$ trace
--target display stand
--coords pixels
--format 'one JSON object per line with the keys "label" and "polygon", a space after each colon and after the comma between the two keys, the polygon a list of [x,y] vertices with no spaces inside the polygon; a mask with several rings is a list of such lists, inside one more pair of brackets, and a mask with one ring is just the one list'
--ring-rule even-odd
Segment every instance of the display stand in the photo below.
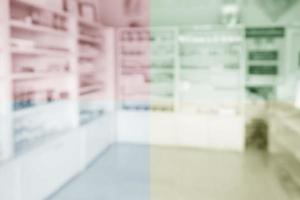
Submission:
{"label": "display stand", "polygon": [[300,178],[299,174],[300,164],[300,156],[299,152],[300,142],[299,115],[300,117],[299,104],[299,95],[300,65],[299,61],[300,45],[299,46],[300,38],[300,26],[285,26],[286,34],[286,45],[287,49],[286,54],[286,61],[281,75],[283,78],[280,83],[277,84],[277,96],[276,103],[270,103],[269,108],[270,112],[268,113],[269,131],[269,150],[275,159],[275,165],[284,177],[290,180],[290,184],[294,184],[296,186],[300,186]]}
{"label": "display stand", "polygon": [[[153,27],[149,29],[134,28],[120,29],[118,39],[118,82],[120,94],[119,99],[120,108],[119,109],[118,126],[119,141],[160,145],[177,145],[238,150],[243,150],[244,124],[243,114],[244,110],[244,59],[243,27],[229,28],[220,26],[212,27],[203,27],[186,27],[177,29],[173,27]],[[131,105],[126,103],[132,97],[146,100],[144,102],[130,101]],[[131,96],[124,96],[125,91],[133,95]],[[147,38],[146,41],[142,39],[145,34]],[[133,96],[145,94],[144,96]]]}
{"label": "display stand", "polygon": [[[176,36],[177,32],[176,28],[168,27],[153,27],[149,28],[125,28],[119,29],[118,38],[118,87],[119,95],[118,102],[119,106],[118,119],[118,133],[119,141],[126,142],[132,142],[146,144],[166,144],[170,143],[170,139],[163,139],[167,134],[173,134],[172,125],[174,116],[176,93],[174,89],[176,82],[177,47]],[[160,129],[159,133],[156,129]]]}
{"label": "display stand", "polygon": [[244,57],[243,27],[233,27],[215,26],[209,27],[187,27],[181,28],[179,32],[180,52],[179,86],[178,111],[178,135],[177,135],[180,145],[206,148],[242,151],[244,147],[244,94],[244,76],[245,78]]}
{"label": "display stand", "polygon": [[[115,107],[114,102],[114,31],[110,28],[104,27],[94,18],[87,17],[89,12],[80,10],[85,1],[63,0],[56,0],[47,5],[46,1],[26,0],[5,0],[0,2],[0,61],[1,65],[0,72],[0,116],[0,157],[2,161],[0,167],[0,182],[4,181],[7,187],[0,187],[0,199],[44,199],[89,165],[90,162],[114,141],[114,132],[113,127]],[[92,4],[96,7],[97,1],[87,1]]]}

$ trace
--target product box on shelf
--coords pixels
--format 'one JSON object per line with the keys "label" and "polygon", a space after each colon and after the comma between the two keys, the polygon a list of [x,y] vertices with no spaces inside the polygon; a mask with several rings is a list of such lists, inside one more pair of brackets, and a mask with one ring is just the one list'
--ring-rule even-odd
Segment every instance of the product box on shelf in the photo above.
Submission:
{"label": "product box on shelf", "polygon": [[81,17],[86,20],[89,21],[93,22],[96,21],[97,17],[97,12],[96,5],[91,2],[88,2],[80,1],[78,7],[79,5],[79,12]]}

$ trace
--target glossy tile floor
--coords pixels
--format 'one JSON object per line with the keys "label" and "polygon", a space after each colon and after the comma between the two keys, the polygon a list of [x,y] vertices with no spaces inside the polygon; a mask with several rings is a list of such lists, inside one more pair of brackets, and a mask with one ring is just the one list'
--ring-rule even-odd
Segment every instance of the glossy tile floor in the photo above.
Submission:
{"label": "glossy tile floor", "polygon": [[88,168],[86,172],[73,180],[50,198],[52,200],[284,200],[289,199],[287,194],[273,169],[272,160],[265,154],[258,152],[250,152],[243,154],[218,152],[190,149],[155,147],[140,146],[128,145],[115,145],[101,156]]}

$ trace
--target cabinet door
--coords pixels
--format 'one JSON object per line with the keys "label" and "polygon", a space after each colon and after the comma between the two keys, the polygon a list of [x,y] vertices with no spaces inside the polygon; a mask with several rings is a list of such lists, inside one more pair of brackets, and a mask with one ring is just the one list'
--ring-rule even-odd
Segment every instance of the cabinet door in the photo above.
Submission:
{"label": "cabinet door", "polygon": [[220,115],[210,115],[212,116],[208,116],[208,145],[209,147],[214,149],[233,150],[242,151],[244,148],[244,144],[245,128],[244,119],[242,116]]}
{"label": "cabinet door", "polygon": [[12,162],[8,163],[4,163],[3,166],[0,166],[0,199],[3,200],[14,200],[18,199],[19,194],[18,185],[17,166],[17,162]]}
{"label": "cabinet door", "polygon": [[149,144],[150,138],[150,125],[149,120],[150,116],[149,112],[145,111],[119,111],[118,114],[117,125],[118,130],[117,131],[118,135],[117,137],[119,142],[125,142],[141,144]]}
{"label": "cabinet door", "polygon": [[175,115],[176,114],[172,113],[152,112],[151,111],[150,118],[150,143],[154,145],[177,145],[178,141],[177,142],[176,129],[175,125],[176,123],[175,119]]}
{"label": "cabinet door", "polygon": [[77,132],[63,136],[56,141],[42,148],[29,153],[23,157],[20,163],[20,175],[21,193],[24,200],[37,200],[44,199],[51,194],[79,172],[80,168],[80,160],[79,135]]}
{"label": "cabinet door", "polygon": [[207,122],[206,116],[202,115],[192,114],[180,114],[177,116],[176,129],[177,127],[177,132],[178,144],[182,146],[205,148],[207,147],[207,131],[208,133],[207,126]]}
{"label": "cabinet door", "polygon": [[108,115],[106,115],[91,123],[84,127],[85,141],[86,142],[85,147],[85,157],[86,165],[92,161],[104,150],[111,144],[112,144],[112,133],[113,135],[112,128],[112,118]]}

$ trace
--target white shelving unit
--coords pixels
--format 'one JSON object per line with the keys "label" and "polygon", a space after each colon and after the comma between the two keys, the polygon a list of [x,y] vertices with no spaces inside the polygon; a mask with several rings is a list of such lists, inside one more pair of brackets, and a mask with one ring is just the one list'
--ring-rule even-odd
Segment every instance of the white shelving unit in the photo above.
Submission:
{"label": "white shelving unit", "polygon": [[299,118],[300,114],[297,100],[299,95],[300,66],[299,58],[300,48],[300,26],[298,25],[285,26],[285,54],[286,58],[283,66],[281,66],[280,74],[278,74],[281,78],[280,82],[276,85],[277,92],[276,103],[269,103],[268,121],[269,127],[269,151],[274,154],[273,157],[276,158],[276,166],[281,172],[281,173],[290,178],[291,182],[296,185],[300,185],[300,178],[299,174],[300,164],[300,144],[300,139]]}
{"label": "white shelving unit", "polygon": [[176,114],[178,107],[177,101],[178,95],[177,97],[178,72],[179,62],[177,37],[178,39],[178,29],[175,27],[151,27],[151,36],[153,39],[151,45],[151,82],[150,89],[151,102],[150,125],[149,131],[150,129],[149,139],[151,144],[158,145],[177,145],[176,128]]}
{"label": "white shelving unit", "polygon": [[295,91],[297,91],[297,85],[300,75],[300,69],[299,71],[300,65],[299,59],[300,45],[299,46],[300,38],[300,25],[291,25],[289,26],[285,26],[285,40],[283,50],[284,48],[284,61],[281,67],[279,76],[282,78],[277,82],[276,87],[276,96],[279,101],[288,103],[293,104],[295,103]]}
{"label": "white shelving unit", "polygon": [[[7,187],[0,187],[0,199],[8,200],[35,199],[44,199],[82,170],[98,155],[114,141],[114,131],[113,127],[115,103],[114,84],[114,40],[115,34],[112,28],[102,26],[98,20],[88,19],[80,13],[80,5],[84,6],[85,1],[63,0],[55,0],[48,5],[45,0],[2,0],[0,4],[0,92],[0,182],[8,182]],[[89,5],[99,6],[97,1],[88,1]]]}
{"label": "white shelving unit", "polygon": [[[119,140],[122,141],[161,145],[176,145],[213,148],[228,149],[242,151],[244,144],[244,103],[245,86],[244,81],[245,77],[244,50],[244,31],[243,27],[230,28],[222,26],[203,27],[196,26],[194,27],[170,27],[128,28],[119,30],[118,59],[119,80],[118,84],[120,93],[119,100],[120,107],[119,112]],[[132,95],[124,97],[125,92]],[[132,104],[125,104],[126,100]]]}
{"label": "white shelving unit", "polygon": [[10,1],[10,33],[11,61],[12,63],[10,71],[12,79],[13,109],[13,134],[15,155],[23,153],[30,149],[34,149],[38,145],[42,145],[51,138],[62,134],[69,130],[75,129],[78,125],[77,118],[77,103],[71,99],[77,98],[76,80],[76,66],[73,61],[74,57],[72,44],[74,27],[72,25],[73,18],[65,12],[57,12],[51,9],[47,10],[39,4],[34,4],[30,1]]}
{"label": "white shelving unit", "polygon": [[286,60],[286,50],[287,46],[286,41],[286,35],[287,31],[286,27],[282,26],[262,26],[260,27],[247,27],[245,32],[247,45],[247,68],[246,85],[250,87],[276,87],[276,84],[283,80],[285,72],[285,65],[284,61]]}
{"label": "white shelving unit", "polygon": [[78,39],[79,48],[79,52],[84,52],[78,54],[79,72],[79,99],[80,121],[81,128],[80,129],[81,138],[84,142],[82,146],[84,150],[83,152],[82,163],[88,164],[102,151],[110,144],[114,142],[114,134],[115,100],[115,96],[114,92],[115,88],[115,74],[114,67],[115,69],[114,44],[115,35],[114,29],[97,26],[93,23],[89,23],[82,19],[78,21],[78,25],[81,29]]}
{"label": "white shelving unit", "polygon": [[170,140],[164,140],[157,139],[154,130],[158,128],[165,134],[172,134],[170,130],[166,129],[172,121],[176,104],[176,94],[174,89],[176,82],[177,47],[176,36],[177,32],[176,28],[170,27],[152,27],[150,28],[123,28],[119,29],[117,39],[118,43],[117,47],[119,51],[117,52],[118,62],[118,89],[119,93],[118,100],[119,107],[118,118],[118,136],[120,141],[127,142],[134,142],[148,144],[167,144]]}
{"label": "white shelving unit", "polygon": [[185,146],[192,146],[217,149],[224,149],[242,151],[244,148],[244,138],[245,130],[244,119],[245,87],[244,44],[243,40],[244,34],[244,27],[206,26],[201,27],[182,27],[179,31],[179,42],[180,56],[178,92],[178,110],[179,120],[177,121],[179,134],[177,136],[181,144]]}
{"label": "white shelving unit", "polygon": [[274,154],[274,157],[278,159],[276,159],[276,167],[280,169],[282,173],[285,173],[296,185],[300,185],[300,179],[299,172],[300,164],[299,142],[300,138],[299,125],[299,111],[294,106],[289,103],[285,102],[279,102],[281,103],[272,104],[270,107],[271,109],[269,113],[269,151]]}
{"label": "white shelving unit", "polygon": [[117,125],[118,140],[122,142],[133,142],[147,144],[149,140],[148,123],[150,104],[150,86],[149,82],[150,66],[150,48],[151,44],[150,39],[150,30],[146,28],[122,28],[117,31],[116,39],[117,43],[117,92],[118,96],[117,101],[118,114],[117,119]]}

